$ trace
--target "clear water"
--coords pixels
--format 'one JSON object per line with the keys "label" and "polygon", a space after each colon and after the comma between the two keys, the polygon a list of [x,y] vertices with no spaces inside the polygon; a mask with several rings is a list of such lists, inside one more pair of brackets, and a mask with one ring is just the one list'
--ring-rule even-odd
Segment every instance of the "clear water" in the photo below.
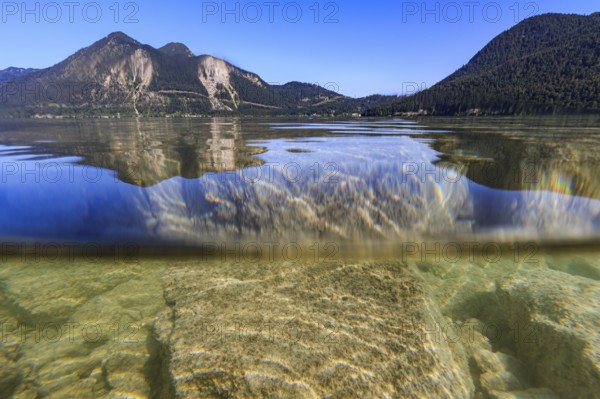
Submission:
{"label": "clear water", "polygon": [[542,118],[315,120],[164,119],[73,121],[0,120],[0,325],[0,397],[334,397],[563,398],[598,397],[600,376],[600,261],[597,244],[600,231],[600,174],[597,166],[600,130],[597,117]]}

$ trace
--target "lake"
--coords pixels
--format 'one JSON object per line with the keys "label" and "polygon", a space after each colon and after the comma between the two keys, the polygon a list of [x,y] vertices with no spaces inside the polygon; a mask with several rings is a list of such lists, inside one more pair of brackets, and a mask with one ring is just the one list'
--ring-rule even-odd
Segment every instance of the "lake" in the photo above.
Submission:
{"label": "lake", "polygon": [[600,118],[596,116],[369,119],[178,119],[0,120],[0,397],[132,397],[175,398],[235,397],[564,398],[600,398],[600,255],[598,246],[600,230]]}

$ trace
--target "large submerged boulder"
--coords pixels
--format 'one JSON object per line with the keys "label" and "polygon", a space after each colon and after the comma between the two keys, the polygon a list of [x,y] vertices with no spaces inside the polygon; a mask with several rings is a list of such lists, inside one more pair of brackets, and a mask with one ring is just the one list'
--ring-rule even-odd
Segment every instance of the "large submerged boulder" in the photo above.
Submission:
{"label": "large submerged boulder", "polygon": [[600,337],[598,333],[600,326],[600,283],[594,280],[546,269],[518,273],[499,281],[497,291],[498,297],[511,323],[515,325],[527,326],[528,333],[516,341],[518,356],[532,368],[536,385],[550,388],[562,398],[569,399],[584,398],[600,398]]}
{"label": "large submerged boulder", "polygon": [[288,264],[248,265],[217,263],[200,267],[174,268],[164,277],[165,296],[172,309],[156,324],[158,338],[169,361],[164,364],[163,381],[172,381],[172,386],[163,385],[162,398],[174,394],[185,398],[224,397],[250,398],[262,396],[296,398],[328,397],[471,398],[474,390],[464,352],[431,332],[429,326],[439,323],[442,316],[425,294],[420,282],[403,263],[323,264]]}

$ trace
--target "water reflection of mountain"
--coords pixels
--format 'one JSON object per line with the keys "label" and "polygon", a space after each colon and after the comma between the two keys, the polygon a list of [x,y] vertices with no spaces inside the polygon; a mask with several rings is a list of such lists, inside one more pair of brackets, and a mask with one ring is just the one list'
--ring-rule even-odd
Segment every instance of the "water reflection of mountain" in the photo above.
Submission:
{"label": "water reflection of mountain", "polygon": [[[567,120],[547,118],[543,119],[521,118],[510,120],[503,118],[496,124],[488,119],[484,122],[473,121],[468,123],[453,124],[454,134],[449,135],[434,135],[433,147],[444,154],[438,164],[449,163],[461,170],[470,180],[490,188],[505,190],[525,190],[548,191],[566,195],[600,199],[600,164],[597,158],[597,153],[600,146],[600,130],[595,120],[585,119]],[[444,126],[448,126],[443,119],[430,122]]]}
{"label": "water reflection of mountain", "polygon": [[0,126],[0,140],[5,144],[31,146],[31,151],[40,155],[81,157],[83,164],[115,171],[121,181],[143,187],[152,186],[176,176],[192,179],[200,177],[209,172],[219,172],[236,170],[245,167],[261,165],[261,161],[253,156],[265,150],[255,146],[246,146],[244,134],[240,120],[232,119],[223,120],[213,119],[202,121],[160,119],[152,120],[110,120],[70,122],[31,122],[27,121],[3,122]]}
{"label": "water reflection of mountain", "polygon": [[[72,182],[66,175],[59,181],[25,185],[18,174],[6,175],[6,190],[0,193],[0,235],[11,237],[115,240],[130,237],[144,241],[196,244],[217,239],[223,242],[248,239],[339,239],[347,241],[414,239],[418,237],[493,234],[505,237],[550,239],[592,237],[600,232],[600,212],[594,168],[582,168],[574,161],[593,161],[594,135],[568,136],[570,129],[549,127],[546,133],[534,127],[513,126],[507,121],[505,131],[494,128],[493,121],[475,127],[455,122],[445,133],[395,120],[322,123],[290,123],[264,124],[230,119],[191,120],[162,120],[78,122],[17,122],[26,126],[0,125],[0,142],[13,145],[4,158],[12,162],[16,145],[29,145],[23,156],[46,154],[44,162],[83,158]],[[90,164],[117,171],[119,179],[132,184],[115,184],[112,174],[93,184],[80,171]],[[499,174],[476,174],[487,165],[495,166]],[[461,165],[465,165],[468,178],[460,178]],[[563,140],[548,140],[548,136],[563,134]],[[524,165],[536,168],[533,175]],[[24,168],[32,169],[32,158]]]}

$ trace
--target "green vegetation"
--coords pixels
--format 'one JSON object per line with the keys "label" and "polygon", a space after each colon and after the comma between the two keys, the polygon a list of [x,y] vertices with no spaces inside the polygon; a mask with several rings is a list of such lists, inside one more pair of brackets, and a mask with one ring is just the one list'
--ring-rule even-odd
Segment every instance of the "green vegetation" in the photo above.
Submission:
{"label": "green vegetation", "polygon": [[[0,83],[0,114],[7,116],[60,115],[93,116],[114,114],[155,116],[202,115],[309,115],[346,116],[358,113],[369,116],[404,115],[504,115],[586,113],[600,112],[600,12],[589,16],[548,14],[527,19],[494,39],[471,59],[469,63],[431,88],[407,97],[373,96],[358,99],[350,98],[316,85],[294,82],[281,85],[270,85],[254,74],[209,56],[194,56],[184,44],[171,43],[159,49],[144,45],[121,33],[114,33],[75,54],[53,67],[35,72],[13,68],[0,73],[11,78]],[[57,86],[60,96],[54,96]]]}
{"label": "green vegetation", "polygon": [[600,12],[588,16],[553,14],[547,14],[527,19],[494,39],[466,65],[433,87],[390,104],[370,109],[366,115],[387,115],[399,113],[414,113],[439,115],[490,114],[517,114],[585,113],[600,111]]}

